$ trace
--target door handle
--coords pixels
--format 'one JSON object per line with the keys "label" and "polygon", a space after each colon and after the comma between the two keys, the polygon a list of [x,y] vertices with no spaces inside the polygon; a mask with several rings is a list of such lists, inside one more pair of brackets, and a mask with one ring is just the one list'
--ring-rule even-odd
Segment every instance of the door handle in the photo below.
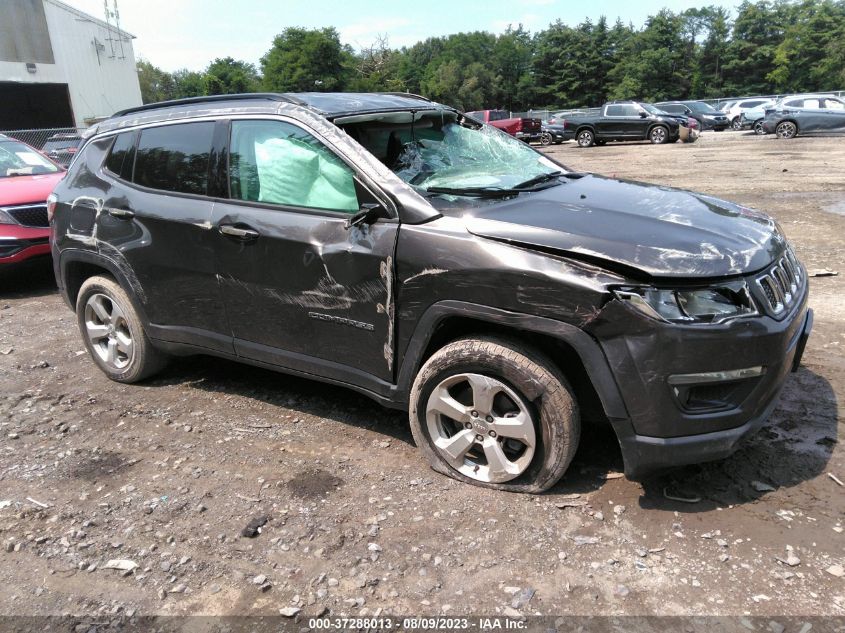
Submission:
{"label": "door handle", "polygon": [[108,208],[107,213],[113,217],[124,219],[130,219],[134,217],[134,212],[128,209],[114,208]]}
{"label": "door handle", "polygon": [[243,228],[228,224],[219,225],[219,232],[224,235],[237,238],[241,240],[252,240],[257,239],[260,235],[259,231],[249,228]]}

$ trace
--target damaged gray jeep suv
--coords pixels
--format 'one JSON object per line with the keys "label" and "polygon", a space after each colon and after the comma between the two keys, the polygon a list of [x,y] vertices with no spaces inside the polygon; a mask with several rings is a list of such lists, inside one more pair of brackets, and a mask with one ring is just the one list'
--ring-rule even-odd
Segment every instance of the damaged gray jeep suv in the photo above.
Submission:
{"label": "damaged gray jeep suv", "polygon": [[135,382],[154,374],[171,354],[215,355],[353,388],[389,406],[408,410],[414,439],[434,469],[462,481],[511,491],[540,492],[564,475],[577,449],[582,425],[607,420],[617,435],[628,477],[638,478],[665,467],[722,458],[766,421],[789,372],[798,366],[812,324],[806,274],[777,224],[764,214],[704,195],[572,171],[523,143],[447,107],[411,94],[239,94],[165,102],[124,111],[97,125],[49,201],[55,275],[94,362],[114,381]]}

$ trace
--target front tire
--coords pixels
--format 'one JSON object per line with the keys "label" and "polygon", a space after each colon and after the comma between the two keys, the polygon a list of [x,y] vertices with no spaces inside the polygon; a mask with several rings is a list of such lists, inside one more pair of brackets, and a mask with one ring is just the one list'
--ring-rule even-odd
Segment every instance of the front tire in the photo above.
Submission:
{"label": "front tire", "polygon": [[732,122],[731,125],[732,129],[736,131],[741,131],[743,127],[741,121],[739,117],[735,117]]}
{"label": "front tire", "polygon": [[566,380],[550,360],[543,355],[514,341],[487,337],[461,339],[448,344],[429,358],[416,377],[411,393],[410,420],[412,432],[416,443],[434,470],[466,483],[513,492],[539,493],[554,485],[565,472],[575,454],[580,434],[580,418],[577,403]]}
{"label": "front tire", "polygon": [[785,139],[790,139],[795,137],[798,132],[798,127],[793,121],[783,121],[777,125],[775,132],[778,138]]}
{"label": "front tire", "polygon": [[577,142],[580,147],[585,148],[593,146],[595,143],[595,135],[591,130],[587,129],[582,129],[577,134]]}
{"label": "front tire", "polygon": [[87,350],[100,369],[112,380],[124,383],[134,383],[150,376],[160,370],[166,363],[166,357],[151,344],[143,328],[139,317],[127,294],[114,279],[104,276],[95,276],[86,280],[80,289],[76,304],[78,325]]}
{"label": "front tire", "polygon": [[649,133],[649,138],[652,144],[664,144],[668,141],[669,133],[667,128],[661,125],[656,125]]}

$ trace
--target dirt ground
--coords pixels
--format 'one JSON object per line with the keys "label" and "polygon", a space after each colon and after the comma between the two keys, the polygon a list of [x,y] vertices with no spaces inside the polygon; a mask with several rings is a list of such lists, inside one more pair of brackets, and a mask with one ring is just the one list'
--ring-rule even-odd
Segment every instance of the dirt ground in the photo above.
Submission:
{"label": "dirt ground", "polygon": [[[613,435],[607,429],[586,429],[576,460],[562,482],[544,496],[506,494],[460,484],[431,471],[413,445],[406,417],[345,390],[211,358],[176,359],[162,375],[142,385],[126,386],[107,381],[85,354],[72,312],[60,301],[47,269],[2,282],[0,298],[0,614],[73,614],[99,619],[136,614],[276,614],[285,607],[301,608],[301,614],[627,614],[804,616],[845,614],[845,519],[845,489],[830,474],[845,482],[845,453],[840,444],[845,406],[845,138],[798,138],[791,141],[729,132],[704,134],[696,145],[626,144],[581,150],[568,143],[548,150],[572,168],[702,191],[771,212],[779,221],[809,270],[835,269],[840,275],[810,279],[815,328],[799,371],[791,376],[769,424],[728,460],[679,470],[642,485],[619,477],[621,457]],[[239,534],[251,519],[264,515],[269,519],[255,539]],[[131,572],[106,568],[110,559],[132,560]],[[666,499],[664,492],[687,499],[694,503]]]}

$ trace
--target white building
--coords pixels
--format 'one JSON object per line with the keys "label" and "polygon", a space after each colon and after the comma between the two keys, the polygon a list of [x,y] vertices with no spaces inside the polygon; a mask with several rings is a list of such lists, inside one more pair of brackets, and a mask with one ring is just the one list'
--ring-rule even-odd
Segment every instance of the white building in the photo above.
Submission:
{"label": "white building", "polygon": [[58,0],[0,0],[0,130],[54,127],[84,127],[121,109],[136,106],[142,103],[131,34],[117,28],[114,22],[93,17]]}

